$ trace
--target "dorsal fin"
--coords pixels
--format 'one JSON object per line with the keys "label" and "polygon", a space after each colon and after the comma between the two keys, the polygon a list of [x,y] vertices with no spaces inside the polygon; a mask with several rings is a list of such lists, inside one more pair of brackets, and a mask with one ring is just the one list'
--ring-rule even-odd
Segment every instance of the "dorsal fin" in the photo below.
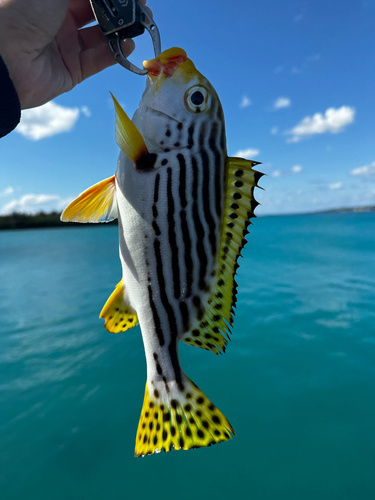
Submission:
{"label": "dorsal fin", "polygon": [[104,222],[108,222],[117,218],[118,214],[117,207],[116,186],[115,175],[92,186],[81,194],[72,202],[68,206],[61,215],[62,222],[75,222],[84,223],[89,222],[93,223]]}
{"label": "dorsal fin", "polygon": [[211,295],[206,304],[204,316],[198,324],[181,338],[187,344],[204,348],[217,354],[221,351],[225,352],[225,347],[228,341],[233,318],[237,291],[237,284],[235,280],[236,273],[239,266],[237,262],[242,250],[247,242],[245,238],[248,232],[251,217],[255,217],[254,211],[258,203],[254,197],[254,187],[259,187],[257,183],[263,174],[253,169],[253,166],[260,163],[239,158],[227,158],[227,187],[221,239],[218,255],[218,272],[215,286]]}
{"label": "dorsal fin", "polygon": [[138,320],[137,315],[125,297],[125,287],[122,279],[116,287],[108,299],[101,312],[99,317],[105,319],[105,328],[111,333],[117,333],[125,331],[133,327],[138,324]]}
{"label": "dorsal fin", "polygon": [[127,115],[118,102],[115,97],[111,94],[115,108],[115,118],[116,124],[115,135],[117,144],[128,158],[135,164],[136,164],[141,157],[148,154],[148,151],[146,145],[142,136],[135,125]]}

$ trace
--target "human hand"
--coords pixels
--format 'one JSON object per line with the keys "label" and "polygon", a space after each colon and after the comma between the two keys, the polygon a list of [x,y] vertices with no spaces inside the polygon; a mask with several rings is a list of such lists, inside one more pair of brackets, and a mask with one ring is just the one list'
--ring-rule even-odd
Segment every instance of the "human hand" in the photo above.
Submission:
{"label": "human hand", "polygon": [[[39,106],[68,91],[87,78],[116,63],[107,42],[98,25],[79,29],[94,20],[89,0],[0,0],[0,54],[6,65],[18,95],[22,109]],[[134,49],[135,45],[132,39],[122,41],[123,54],[127,57]],[[144,6],[147,0],[139,0]]]}

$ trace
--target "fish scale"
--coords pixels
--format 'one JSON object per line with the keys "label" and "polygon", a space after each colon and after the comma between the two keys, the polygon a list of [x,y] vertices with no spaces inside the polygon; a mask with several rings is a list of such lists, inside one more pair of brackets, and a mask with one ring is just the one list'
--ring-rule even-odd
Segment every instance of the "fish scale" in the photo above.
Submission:
{"label": "fish scale", "polygon": [[120,251],[123,276],[100,314],[108,331],[115,333],[128,330],[138,322],[141,328],[147,363],[147,378],[144,400],[137,432],[135,454],[141,456],[173,449],[188,449],[215,444],[232,439],[234,431],[228,420],[187,376],[180,365],[178,350],[179,341],[208,350],[216,354],[224,352],[230,336],[237,293],[236,277],[239,256],[246,242],[247,229],[256,204],[253,193],[261,174],[252,168],[257,162],[227,157],[224,119],[220,102],[211,84],[198,71],[182,49],[172,48],[153,60],[144,62],[144,66],[148,71],[147,85],[140,104],[131,121],[114,98],[116,114],[116,139],[121,151],[115,176],[99,183],[80,195],[63,213],[62,219],[83,222],[102,222],[118,218]]}

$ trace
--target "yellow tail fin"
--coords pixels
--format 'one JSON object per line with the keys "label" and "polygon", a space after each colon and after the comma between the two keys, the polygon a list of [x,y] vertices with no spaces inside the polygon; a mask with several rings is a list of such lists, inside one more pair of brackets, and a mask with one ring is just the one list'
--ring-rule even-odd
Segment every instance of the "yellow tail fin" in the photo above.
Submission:
{"label": "yellow tail fin", "polygon": [[184,392],[171,388],[167,397],[164,393],[162,398],[157,390],[150,394],[147,380],[143,406],[137,432],[135,450],[135,456],[143,456],[159,452],[163,450],[167,452],[174,448],[176,450],[184,449],[185,450],[213,445],[222,442],[232,439],[231,433],[235,433],[229,421],[190,379],[184,375]]}

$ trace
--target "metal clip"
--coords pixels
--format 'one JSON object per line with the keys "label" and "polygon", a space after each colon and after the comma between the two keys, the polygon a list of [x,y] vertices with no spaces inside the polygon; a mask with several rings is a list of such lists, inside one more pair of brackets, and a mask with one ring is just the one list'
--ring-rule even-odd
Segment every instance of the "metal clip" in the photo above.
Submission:
{"label": "metal clip", "polygon": [[118,63],[127,69],[139,75],[145,75],[149,71],[139,68],[128,60],[123,53],[121,46],[121,40],[128,38],[133,38],[144,33],[145,28],[150,33],[153,43],[155,58],[161,53],[161,45],[160,34],[156,24],[147,10],[135,0],[90,0],[91,5],[96,19],[102,31],[108,40],[110,49]]}

